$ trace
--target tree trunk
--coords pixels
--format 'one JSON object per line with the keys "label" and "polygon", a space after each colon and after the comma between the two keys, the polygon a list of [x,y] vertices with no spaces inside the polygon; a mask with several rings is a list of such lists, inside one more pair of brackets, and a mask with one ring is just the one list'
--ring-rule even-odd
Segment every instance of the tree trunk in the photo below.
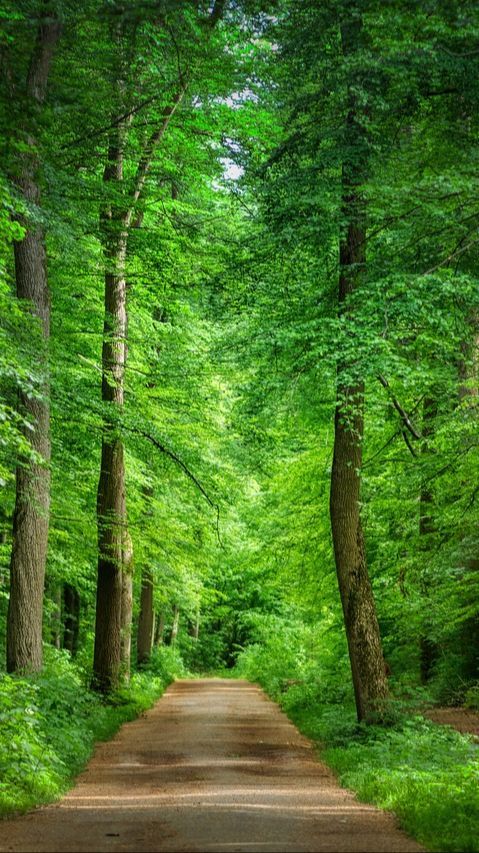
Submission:
{"label": "tree trunk", "polygon": [[129,682],[130,677],[131,655],[131,641],[132,621],[133,599],[133,551],[131,538],[125,529],[124,534],[124,540],[122,552],[122,586],[121,609],[121,677],[125,682]]}
{"label": "tree trunk", "polygon": [[51,601],[53,605],[50,622],[50,641],[53,646],[59,650],[61,647],[61,629],[62,591],[61,583],[56,581],[47,580],[46,589],[47,587],[47,596]]}
{"label": "tree trunk", "polygon": [[63,589],[63,609],[64,619],[63,648],[70,652],[72,656],[76,655],[78,649],[79,633],[80,609],[80,597],[78,592],[72,584],[65,583]]}
{"label": "tree trunk", "polygon": [[180,611],[177,605],[174,605],[173,610],[173,620],[170,638],[170,645],[173,646],[176,644],[179,626]]}
{"label": "tree trunk", "polygon": [[[105,318],[102,363],[103,376],[102,389],[102,401],[123,408],[124,373],[126,360],[127,323],[125,265],[129,230],[142,214],[136,209],[143,196],[155,155],[173,117],[186,92],[188,76],[181,74],[178,88],[142,147],[130,193],[126,192],[123,183],[123,158],[127,129],[133,117],[133,109],[128,113],[125,81],[130,71],[134,41],[120,22],[112,36],[118,47],[119,64],[116,82],[116,109],[113,113],[104,181],[112,184],[115,191],[114,197],[120,200],[101,212],[101,229],[106,265],[105,288]],[[111,424],[105,424],[102,447],[101,475],[98,490],[97,514],[99,553],[93,684],[100,691],[107,692],[115,687],[119,679],[121,654],[122,536],[127,524],[126,514],[124,457],[121,437]],[[224,0],[216,0],[209,18],[210,28],[214,28],[224,11]],[[118,115],[125,117],[118,122]]]}
{"label": "tree trunk", "polygon": [[194,641],[198,641],[199,637],[200,619],[200,611],[198,610],[196,614],[195,619],[192,625],[191,631],[191,635]]}
{"label": "tree trunk", "polygon": [[[355,365],[342,361],[337,366],[337,401],[335,417],[334,453],[331,479],[330,510],[335,561],[347,637],[358,720],[366,720],[381,710],[388,694],[387,681],[374,599],[367,567],[360,510],[360,495],[363,433],[363,407],[364,385],[359,377],[352,385],[349,377],[355,373]],[[359,121],[355,95],[352,87],[349,96],[349,108],[346,131],[346,155],[343,165],[342,188],[342,208],[345,227],[340,240],[339,308],[342,313],[351,311],[347,301],[356,288],[365,270],[366,209],[360,186],[364,175],[357,163],[362,163],[363,171],[367,153],[363,127]],[[355,52],[360,44],[361,20],[357,18],[340,27],[344,55]]]}
{"label": "tree trunk", "polygon": [[[25,671],[39,671],[42,666],[42,622],[45,569],[47,553],[50,499],[50,434],[49,382],[47,353],[50,328],[50,297],[48,285],[44,230],[25,216],[19,219],[25,230],[25,237],[14,245],[16,289],[18,298],[28,300],[40,323],[44,345],[38,355],[44,378],[41,390],[41,400],[20,393],[19,405],[27,421],[33,425],[33,431],[27,430],[26,434],[32,448],[43,461],[18,466],[16,473],[16,496],[13,523],[13,539],[10,569],[10,593],[7,622],[7,668],[8,672]],[[50,15],[46,22],[40,23],[28,73],[26,91],[27,99],[37,112],[45,100],[52,57],[60,34],[60,24]],[[35,137],[27,132],[27,141],[30,149],[22,157],[20,174],[16,183],[28,207],[38,207],[40,203],[38,176],[40,165]]]}
{"label": "tree trunk", "polygon": [[142,573],[140,610],[138,626],[137,647],[137,660],[139,665],[147,663],[150,659],[153,640],[153,595],[154,589],[152,573],[150,567],[145,567]]}
{"label": "tree trunk", "polygon": [[165,618],[164,610],[162,610],[157,615],[154,634],[154,645],[157,646],[162,645],[164,640]]}
{"label": "tree trunk", "polygon": [[[106,404],[105,409],[101,459],[101,469],[97,494],[98,566],[93,681],[93,686],[101,692],[109,692],[119,685],[122,654],[122,602],[123,594],[122,569],[127,529],[124,448],[114,412],[120,413],[124,403],[124,377],[126,361],[127,317],[125,267],[128,235],[124,228],[122,212],[110,206],[100,214],[105,263],[105,312],[102,354],[102,401]],[[112,132],[104,176],[105,183],[120,184],[123,176],[123,151],[125,127],[119,124]]]}

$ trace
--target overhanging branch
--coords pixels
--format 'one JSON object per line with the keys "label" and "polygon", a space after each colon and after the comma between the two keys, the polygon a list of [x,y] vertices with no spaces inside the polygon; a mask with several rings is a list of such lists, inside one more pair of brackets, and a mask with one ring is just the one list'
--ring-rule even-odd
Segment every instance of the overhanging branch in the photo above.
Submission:
{"label": "overhanging branch", "polygon": [[219,505],[212,500],[199,480],[188,467],[184,461],[175,453],[168,448],[161,442],[149,433],[142,429],[123,425],[127,431],[141,436],[150,442],[159,450],[167,456],[178,465],[183,472],[195,485],[211,507],[216,510],[216,531],[219,544],[222,546],[219,530],[219,520],[220,512]]}
{"label": "overhanging branch", "polygon": [[[404,426],[415,439],[419,441],[422,437],[421,434],[414,425],[406,411],[399,402],[392,392],[388,381],[382,374],[378,374],[377,378],[383,387],[386,389],[394,407],[398,413]],[[407,441],[409,449],[411,449]]]}

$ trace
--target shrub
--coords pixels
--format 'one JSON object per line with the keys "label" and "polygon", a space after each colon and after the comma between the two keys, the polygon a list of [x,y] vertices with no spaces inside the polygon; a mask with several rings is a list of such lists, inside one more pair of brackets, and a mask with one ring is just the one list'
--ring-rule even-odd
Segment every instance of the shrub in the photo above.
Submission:
{"label": "shrub", "polygon": [[0,814],[26,810],[34,805],[54,799],[63,793],[91,755],[95,741],[110,738],[124,721],[130,720],[152,705],[181,667],[173,651],[163,650],[157,657],[157,672],[134,673],[129,684],[105,700],[85,687],[85,672],[72,662],[68,653],[46,647],[45,652],[45,665],[41,675],[28,677],[0,676]]}

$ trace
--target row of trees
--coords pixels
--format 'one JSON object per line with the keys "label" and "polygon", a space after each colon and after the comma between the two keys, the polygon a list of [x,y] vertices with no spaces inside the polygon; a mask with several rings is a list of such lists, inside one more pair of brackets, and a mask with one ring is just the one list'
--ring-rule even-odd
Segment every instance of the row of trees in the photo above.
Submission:
{"label": "row of trees", "polygon": [[[280,476],[283,508],[293,499],[296,511],[279,536],[303,574],[305,562],[316,577],[317,549],[308,547],[312,527],[318,526],[326,542],[327,490],[335,560],[359,720],[381,707],[389,692],[371,583],[371,563],[389,660],[407,651],[411,671],[418,665],[424,682],[442,665],[459,696],[478,677],[476,552],[477,542],[474,423],[477,394],[477,258],[474,154],[477,141],[476,43],[479,20],[473,4],[436,3],[420,8],[412,1],[393,4],[292,2],[274,28],[282,63],[271,71],[274,107],[281,117],[280,137],[255,184],[260,197],[260,217],[271,248],[259,254],[262,275],[253,327],[269,343],[255,346],[254,358],[274,360],[281,378],[272,379],[270,367],[262,391],[276,401],[276,424],[295,433],[283,441],[290,478],[298,464],[310,486],[314,511]],[[280,253],[284,272],[270,275],[272,250]],[[318,471],[318,461],[327,469],[325,484]]]}
{"label": "row of trees", "polygon": [[[179,290],[186,294],[196,278],[205,277],[206,236],[200,225],[214,199],[212,180],[222,176],[221,156],[228,123],[226,99],[240,64],[225,47],[228,31],[217,34],[226,3],[162,3],[148,7],[93,3],[79,11],[73,3],[16,3],[4,12],[2,27],[3,104],[10,104],[2,127],[5,163],[3,220],[13,243],[14,266],[4,246],[3,269],[14,277],[16,300],[7,299],[7,332],[23,330],[35,343],[20,352],[25,361],[15,369],[5,366],[5,378],[10,397],[4,408],[11,454],[19,453],[13,514],[6,652],[8,671],[37,671],[42,665],[45,574],[50,523],[60,505],[69,509],[64,520],[82,526],[91,511],[91,491],[82,494],[84,465],[91,467],[96,451],[91,442],[101,443],[96,509],[98,560],[93,670],[94,685],[108,693],[129,670],[132,611],[133,544],[128,524],[125,435],[141,446],[136,460],[144,469],[135,486],[143,514],[154,516],[159,488],[148,466],[150,453],[167,457],[212,506],[213,501],[193,472],[165,439],[156,424],[187,420],[193,444],[198,401],[205,389],[193,389],[190,414],[183,411],[190,391],[202,369],[201,343],[193,347],[189,337],[200,332],[190,294],[175,306]],[[138,656],[147,658],[153,637],[152,567],[144,554]],[[65,463],[78,499],[55,498],[55,480]],[[67,619],[78,610],[78,570],[65,579]],[[188,546],[204,537],[201,510],[196,530],[187,533]],[[181,329],[180,315],[190,312],[194,331]],[[130,371],[141,376],[135,388],[126,382],[127,355]],[[60,576],[52,569],[50,595],[55,601]],[[230,21],[230,33],[236,31],[244,12],[238,8]],[[102,331],[97,278],[104,280]],[[101,400],[96,403],[95,374],[101,375]],[[180,362],[186,375],[173,385],[168,370],[177,377]],[[88,562],[96,549],[90,544],[81,556]],[[60,564],[67,559],[60,547],[54,551]],[[177,312],[176,329],[167,314]],[[63,524],[53,531],[61,541]],[[91,540],[90,524],[81,536]],[[9,494],[3,512],[9,517]],[[96,346],[102,340],[101,363]],[[33,314],[33,323],[22,306]]]}
{"label": "row of trees", "polygon": [[138,619],[138,659],[147,660],[154,635],[153,612],[166,612],[175,635],[180,608],[197,639],[199,613],[205,626],[193,653],[185,633],[181,642],[198,666],[232,665],[242,647],[261,638],[271,618],[314,625],[340,657],[345,634],[358,716],[365,720],[383,707],[389,695],[388,668],[398,677],[450,680],[458,697],[478,678],[476,427],[477,377],[477,216],[475,162],[479,92],[476,83],[478,16],[474,3],[379,3],[372,0],[182,3],[90,3],[79,13],[72,3],[27,1],[6,6],[1,26],[4,174],[1,185],[4,355],[0,355],[2,390],[3,566],[10,560],[6,625],[8,670],[38,670],[42,660],[42,635],[58,636],[59,594],[63,594],[64,645],[73,651],[72,624],[82,624],[81,652],[93,658],[93,684],[106,693],[129,671],[132,620]]}

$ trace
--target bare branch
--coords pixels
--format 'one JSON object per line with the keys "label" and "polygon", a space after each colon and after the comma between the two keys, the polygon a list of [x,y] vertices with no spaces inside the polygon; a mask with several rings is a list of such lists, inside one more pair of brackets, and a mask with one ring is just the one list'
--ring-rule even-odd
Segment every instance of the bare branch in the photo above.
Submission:
{"label": "bare branch", "polygon": [[402,435],[407,447],[411,454],[414,458],[417,458],[417,454],[412,445],[406,430],[405,429],[401,431]]}
{"label": "bare branch", "polygon": [[464,241],[462,239],[451,254],[445,258],[433,267],[427,270],[423,275],[429,275],[434,273],[449,261],[462,254],[475,245],[479,242],[479,238],[475,238],[468,243],[464,246],[459,245]]}
{"label": "bare branch", "polygon": [[380,448],[373,454],[369,458],[365,460],[362,466],[363,469],[374,461],[400,434],[400,430],[396,430]]}
{"label": "bare branch", "polygon": [[157,147],[161,141],[178,106],[181,102],[186,91],[188,81],[184,79],[169,105],[164,109],[162,119],[159,125],[151,135],[145,146],[145,148],[138,165],[134,183],[134,187],[130,206],[124,220],[124,226],[128,229],[131,224],[136,204],[141,197],[148,174],[150,170]]}
{"label": "bare branch", "polygon": [[404,425],[415,439],[421,439],[421,434],[413,424],[404,408],[400,404],[396,397],[392,394],[389,383],[385,377],[381,374],[378,374],[377,378],[381,384],[388,392],[394,407],[399,414]]}
{"label": "bare branch", "polygon": [[113,128],[125,122],[146,107],[158,100],[159,96],[160,95],[156,94],[146,99],[111,121],[110,123],[85,134],[69,142],[62,146],[62,150],[68,149],[77,145],[86,140],[91,140],[109,132]]}
{"label": "bare branch", "polygon": [[153,436],[147,432],[139,428],[124,426],[127,431],[141,436],[153,444],[159,450],[167,456],[178,465],[185,474],[194,484],[198,489],[211,507],[216,510],[216,531],[219,544],[222,546],[219,530],[219,522],[220,512],[219,505],[213,502],[203,486],[197,478],[183,461],[172,451],[159,441]]}

